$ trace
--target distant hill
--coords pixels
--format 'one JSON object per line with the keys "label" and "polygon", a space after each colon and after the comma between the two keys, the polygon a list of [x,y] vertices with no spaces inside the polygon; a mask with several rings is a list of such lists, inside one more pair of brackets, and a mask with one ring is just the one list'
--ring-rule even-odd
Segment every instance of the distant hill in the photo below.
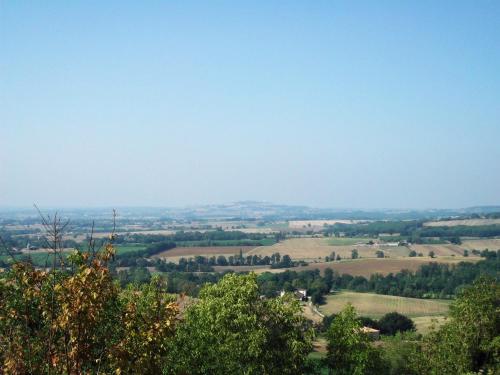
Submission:
{"label": "distant hill", "polygon": [[[136,217],[156,219],[167,218],[182,220],[270,220],[312,220],[316,219],[361,220],[400,220],[462,218],[475,218],[483,216],[493,217],[500,216],[500,206],[479,206],[456,209],[427,209],[423,210],[407,209],[351,209],[319,208],[297,205],[286,205],[255,201],[242,201],[225,204],[197,205],[182,207],[116,207],[120,218],[132,218]],[[58,211],[66,216],[78,218],[87,217],[95,219],[110,217],[111,208],[74,208],[70,209],[65,208]],[[37,212],[33,209],[0,208],[0,218],[13,217],[38,217]],[[46,212],[54,212],[55,208],[42,210]]]}

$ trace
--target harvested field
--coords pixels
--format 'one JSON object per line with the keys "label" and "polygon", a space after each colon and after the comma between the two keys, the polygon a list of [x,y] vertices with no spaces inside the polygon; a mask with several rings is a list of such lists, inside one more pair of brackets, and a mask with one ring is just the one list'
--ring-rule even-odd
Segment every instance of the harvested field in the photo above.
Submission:
{"label": "harvested field", "polygon": [[475,250],[482,250],[486,249],[493,250],[500,250],[500,239],[471,239],[469,240],[463,240],[461,247],[462,247],[469,250],[477,249]]}
{"label": "harvested field", "polygon": [[440,226],[442,227],[447,226],[447,227],[463,225],[466,226],[472,226],[489,225],[500,224],[500,219],[464,219],[460,220],[438,221],[433,221],[424,223],[424,226],[438,227]]}
{"label": "harvested field", "polygon": [[240,248],[244,254],[255,248],[252,246],[214,246],[212,247],[178,247],[168,250],[164,251],[153,256],[153,258],[161,258],[184,257],[193,257],[199,255],[205,256],[224,255],[232,255],[239,254]]}
{"label": "harvested field", "polygon": [[334,252],[339,255],[344,259],[351,258],[351,250],[357,249],[360,257],[365,258],[375,258],[378,250],[384,251],[385,255],[390,257],[395,256],[407,255],[409,251],[406,247],[389,247],[381,245],[368,245],[364,244],[356,245],[344,245],[334,246],[328,244],[329,238],[292,238],[275,244],[271,246],[265,246],[257,247],[248,253],[254,255],[269,256],[278,251],[282,256],[286,254],[295,260],[301,260],[312,261],[322,259]]}
{"label": "harvested field", "polygon": [[434,251],[436,256],[450,256],[454,255],[462,256],[464,248],[460,245],[446,244],[436,244],[428,245],[423,244],[419,245],[411,245],[411,249],[418,253],[422,253],[424,256],[428,256],[430,251]]}
{"label": "harvested field", "polygon": [[366,293],[346,292],[348,291],[327,296],[325,305],[320,306],[320,311],[325,314],[337,313],[343,309],[347,303],[351,303],[356,309],[359,316],[366,316],[377,319],[390,312],[397,312],[410,317],[435,316],[443,316],[447,314],[450,302],[451,301],[410,298]]}
{"label": "harvested field", "polygon": [[380,245],[378,249],[374,250],[382,250],[384,253],[385,257],[395,258],[404,257],[408,256],[410,252],[410,248],[403,246],[386,246]]}

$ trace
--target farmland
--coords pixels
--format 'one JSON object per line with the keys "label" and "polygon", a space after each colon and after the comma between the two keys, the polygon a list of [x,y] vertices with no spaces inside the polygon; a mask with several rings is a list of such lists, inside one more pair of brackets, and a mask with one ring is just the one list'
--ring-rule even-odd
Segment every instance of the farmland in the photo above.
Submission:
{"label": "farmland", "polygon": [[132,245],[120,245],[116,246],[116,252],[118,255],[143,250],[147,247],[144,245],[134,245],[130,244]]}
{"label": "farmland", "polygon": [[443,316],[447,314],[449,306],[449,301],[439,300],[433,300],[410,298],[376,294],[368,293],[360,293],[343,291],[326,297],[326,304],[322,305],[319,310],[326,315],[337,313],[343,309],[347,303],[351,303],[356,309],[360,316],[365,316],[377,319],[390,312],[397,312],[413,318],[435,316]]}
{"label": "farmland", "polygon": [[[293,271],[318,270],[323,273],[325,269],[330,268],[340,274],[349,274],[355,276],[362,276],[368,278],[373,274],[379,274],[386,275],[390,273],[396,273],[406,269],[414,272],[418,270],[420,266],[431,263],[452,264],[456,264],[463,261],[478,261],[480,258],[449,257],[432,259],[428,257],[424,257],[412,258],[408,257],[406,258],[387,258],[383,259],[375,258],[369,258],[331,262],[323,262],[311,263],[305,266],[300,266],[289,269]],[[284,268],[272,269],[267,266],[216,266],[214,271],[221,272],[231,270],[238,272],[243,272],[252,271],[256,273],[270,272],[275,273],[284,272],[288,270]]]}
{"label": "farmland", "polygon": [[433,262],[449,264],[455,264],[465,260],[471,261],[471,258],[437,258],[433,259],[427,257],[423,258],[378,259],[378,258],[350,260],[336,262],[332,262],[312,263],[306,266],[293,268],[297,270],[308,270],[319,269],[322,273],[326,268],[330,268],[340,274],[349,274],[355,276],[360,276],[369,277],[373,274],[379,274],[386,275],[390,273],[396,273],[406,269],[414,272],[418,270],[420,266]]}
{"label": "farmland", "polygon": [[324,238],[310,238],[292,238],[275,244],[271,246],[259,247],[256,248],[249,253],[252,255],[270,255],[277,252],[281,254],[288,254],[293,260],[306,260],[311,261],[330,256],[332,252],[334,252],[344,258],[350,258],[352,249],[356,247],[361,257],[376,257],[376,251],[381,249],[379,247],[366,245],[360,246],[345,245],[333,246],[328,244],[328,240]]}
{"label": "farmland", "polygon": [[445,322],[446,322],[446,316],[422,316],[418,317],[414,317],[413,320],[415,324],[417,331],[418,332],[422,334],[427,334],[432,328],[433,327],[437,328]]}
{"label": "farmland", "polygon": [[161,252],[152,257],[157,258],[185,257],[203,256],[226,255],[232,255],[239,254],[240,250],[245,254],[255,248],[252,246],[216,246],[208,247],[202,246],[204,247],[178,247]]}
{"label": "farmland", "polygon": [[500,219],[492,219],[487,218],[483,219],[462,219],[456,220],[434,221],[424,223],[424,226],[434,227],[447,226],[445,227],[458,226],[476,226],[489,225],[500,224]]}
{"label": "farmland", "polygon": [[326,225],[333,225],[338,223],[341,224],[351,224],[361,222],[360,220],[293,220],[288,223],[290,229],[317,228],[315,229],[321,228]]}
{"label": "farmland", "polygon": [[377,242],[377,239],[373,238],[359,237],[334,237],[327,239],[327,241],[326,241],[328,245],[336,246],[340,246],[345,245],[343,246],[358,245],[364,245],[368,243],[370,241]]}
{"label": "farmland", "polygon": [[[438,256],[442,257],[457,256],[462,256],[465,249],[500,249],[500,239],[472,240],[465,240],[463,245],[442,244],[400,246],[389,246],[377,240],[373,239],[360,237],[352,238],[330,238],[308,237],[302,237],[300,238],[291,238],[275,244],[271,246],[265,246],[257,247],[248,253],[252,255],[270,255],[277,252],[290,255],[295,260],[316,261],[330,255],[333,251],[343,259],[350,259],[352,250],[357,249],[360,258],[375,258],[377,255],[377,251],[383,251],[386,258],[393,258],[408,257],[411,250],[426,256],[432,251]],[[371,239],[374,243],[371,245],[367,244]]]}
{"label": "farmland", "polygon": [[492,250],[496,250],[500,249],[500,239],[466,239],[468,240],[463,240],[462,247],[469,250],[474,250],[472,249],[481,250],[487,249]]}

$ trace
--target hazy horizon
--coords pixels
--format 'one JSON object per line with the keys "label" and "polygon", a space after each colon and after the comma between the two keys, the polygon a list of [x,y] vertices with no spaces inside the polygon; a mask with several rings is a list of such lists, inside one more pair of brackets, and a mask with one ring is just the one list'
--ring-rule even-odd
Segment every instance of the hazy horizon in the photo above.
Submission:
{"label": "hazy horizon", "polygon": [[286,2],[168,2],[53,2],[44,4],[33,2],[0,2],[0,207],[91,207],[180,207],[251,200],[323,208],[406,209],[461,208],[500,204],[500,32],[500,3],[491,1],[417,2]]}

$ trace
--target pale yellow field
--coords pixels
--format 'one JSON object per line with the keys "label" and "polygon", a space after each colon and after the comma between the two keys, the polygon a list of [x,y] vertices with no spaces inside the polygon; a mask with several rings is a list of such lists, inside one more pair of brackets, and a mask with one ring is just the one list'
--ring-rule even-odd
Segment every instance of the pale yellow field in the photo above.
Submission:
{"label": "pale yellow field", "polygon": [[[411,249],[422,254],[426,258],[431,250],[438,257],[462,257],[464,249],[476,249],[481,250],[486,248],[491,249],[500,249],[500,239],[480,240],[465,240],[462,245],[445,244],[421,245],[412,245],[408,248],[403,246],[388,246],[381,243],[376,243],[373,245],[362,244],[344,245],[329,245],[330,238],[292,238],[270,246],[257,247],[247,253],[253,255],[255,254],[263,256],[272,254],[278,252],[282,255],[287,254],[295,260],[304,260],[309,262],[320,261],[334,252],[344,260],[351,259],[351,253],[353,249],[358,250],[358,253],[361,258],[376,258],[376,251],[382,250],[386,258],[407,258]],[[464,259],[473,261],[475,257],[469,251],[469,259]]]}
{"label": "pale yellow field", "polygon": [[460,219],[462,220],[439,221],[433,221],[424,223],[424,226],[460,226],[458,225],[472,226],[487,225],[500,224],[500,219]]}
{"label": "pale yellow field", "polygon": [[364,244],[350,245],[342,245],[336,246],[328,244],[329,239],[325,238],[292,238],[270,246],[264,246],[253,249],[248,254],[254,254],[263,256],[272,254],[278,252],[282,255],[286,254],[296,260],[303,260],[312,261],[329,256],[333,252],[345,259],[351,259],[351,250],[357,249],[360,257],[365,258],[372,258],[376,257],[376,252],[380,250],[384,251],[385,255],[389,257],[393,257],[406,256],[410,251],[404,247],[389,247],[377,244],[372,246]]}
{"label": "pale yellow field", "polygon": [[434,251],[436,256],[453,256],[451,255],[459,256],[463,255],[464,248],[460,245],[446,244],[434,244],[432,245],[411,245],[410,248],[418,253],[422,253],[424,256],[428,256],[430,251]]}
{"label": "pale yellow field", "polygon": [[500,239],[472,239],[470,240],[463,240],[462,247],[467,249],[470,250],[474,249],[479,250],[489,249],[490,250],[500,250]]}
{"label": "pale yellow field", "polygon": [[412,319],[414,322],[418,333],[425,334],[429,333],[433,327],[437,328],[447,321],[445,320],[447,320],[446,316],[423,316],[419,317],[413,317]]}
{"label": "pale yellow field", "polygon": [[327,296],[325,305],[320,306],[319,310],[325,314],[339,313],[349,302],[353,305],[360,316],[366,316],[374,318],[378,318],[390,312],[397,312],[410,317],[435,316],[443,316],[447,314],[449,307],[449,301],[411,298],[383,295],[369,293],[341,292],[337,294]]}

